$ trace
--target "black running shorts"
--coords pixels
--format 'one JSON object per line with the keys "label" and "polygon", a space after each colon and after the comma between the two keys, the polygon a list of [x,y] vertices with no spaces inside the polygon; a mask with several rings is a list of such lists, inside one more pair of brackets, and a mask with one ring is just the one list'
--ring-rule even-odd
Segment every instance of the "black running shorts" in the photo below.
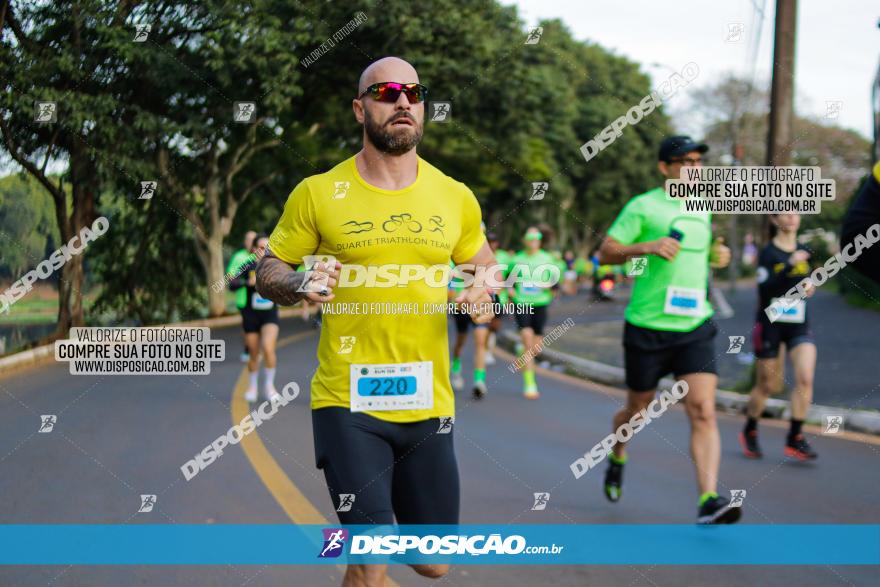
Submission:
{"label": "black running shorts", "polygon": [[671,373],[676,377],[693,373],[717,373],[714,339],[717,329],[710,319],[691,332],[678,332],[654,330],[636,326],[626,322],[624,332],[625,364],[626,385],[630,390],[638,392],[654,391],[663,377]]}
{"label": "black running shorts", "polygon": [[240,309],[243,328],[245,333],[259,333],[263,325],[268,324],[279,324],[279,316],[277,306],[269,310],[254,310],[250,308]]}
{"label": "black running shorts", "polygon": [[470,315],[465,313],[454,313],[453,315],[456,327],[456,332],[460,334],[466,334],[471,326],[475,328],[484,328],[488,327],[488,324],[478,324],[474,323]]}
{"label": "black running shorts", "polygon": [[398,524],[459,524],[459,477],[453,442],[453,423],[436,418],[413,423],[392,423],[341,407],[328,407],[313,410],[312,415],[317,467],[323,470],[333,505],[342,524],[393,524],[395,517]]}
{"label": "black running shorts", "polygon": [[515,320],[519,329],[530,328],[538,335],[543,335],[543,331],[548,318],[548,305],[540,306],[521,305],[517,304],[515,307]]}
{"label": "black running shorts", "polygon": [[807,323],[771,323],[767,320],[758,320],[753,327],[752,336],[754,350],[756,358],[763,359],[777,358],[780,344],[785,343],[788,350],[802,343],[813,343],[814,339]]}

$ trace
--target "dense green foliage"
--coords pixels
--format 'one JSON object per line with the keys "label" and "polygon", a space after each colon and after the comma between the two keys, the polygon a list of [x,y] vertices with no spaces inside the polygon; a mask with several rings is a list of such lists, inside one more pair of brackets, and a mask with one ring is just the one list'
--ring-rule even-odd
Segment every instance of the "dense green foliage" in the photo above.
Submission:
{"label": "dense green foliage", "polygon": [[54,205],[49,195],[32,177],[25,173],[19,173],[0,178],[0,248],[3,252],[0,262],[0,276],[5,280],[13,280],[38,263],[59,244],[58,230],[55,220]]}
{"label": "dense green foliage", "polygon": [[[362,1],[352,3],[257,1],[244,4],[213,0],[194,4],[170,0],[121,3],[81,0],[65,8],[49,3],[10,2],[0,38],[6,88],[4,144],[38,178],[46,160],[70,163],[60,182],[73,184],[70,208],[83,210],[68,231],[102,213],[111,218],[111,231],[87,253],[102,289],[95,308],[146,322],[222,309],[222,296],[212,295],[209,285],[220,276],[224,250],[236,247],[246,229],[271,229],[290,190],[306,176],[323,171],[360,149],[360,131],[350,110],[359,74],[373,59],[399,54],[414,64],[435,100],[447,99],[454,105],[451,124],[428,124],[420,154],[472,188],[483,205],[487,223],[512,242],[528,223],[543,221],[552,226],[562,242],[584,248],[594,243],[623,201],[657,182],[653,158],[656,143],[669,126],[662,111],[620,137],[615,152],[586,165],[578,148],[650,91],[649,79],[631,62],[574,38],[560,21],[545,22],[540,43],[525,45],[527,31],[514,9],[489,0],[439,0],[418,8],[406,0]],[[301,61],[362,11],[366,20],[310,65]],[[58,100],[58,122],[42,125],[33,123],[33,100]],[[233,102],[255,102],[257,115],[252,125],[232,122]],[[528,201],[532,181],[551,181],[546,200]],[[159,181],[152,200],[138,200],[140,181]],[[133,42],[136,24],[152,25],[146,42]],[[20,270],[22,261],[8,260],[10,274]]]}

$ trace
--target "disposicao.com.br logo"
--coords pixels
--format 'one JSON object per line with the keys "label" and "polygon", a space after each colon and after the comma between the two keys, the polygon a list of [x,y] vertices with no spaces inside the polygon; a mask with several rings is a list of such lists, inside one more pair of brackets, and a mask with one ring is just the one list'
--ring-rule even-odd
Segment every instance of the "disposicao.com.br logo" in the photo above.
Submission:
{"label": "disposicao.com.br logo", "polygon": [[[445,535],[381,534],[352,534],[348,555],[405,555],[409,554],[428,555],[469,555],[474,556],[489,555],[560,554],[564,547],[555,544],[548,546],[529,546],[522,535],[511,535],[504,537],[499,533],[468,535],[449,534]],[[344,549],[344,544],[349,537],[346,530],[339,528],[323,529],[324,541],[319,558],[337,557]]]}

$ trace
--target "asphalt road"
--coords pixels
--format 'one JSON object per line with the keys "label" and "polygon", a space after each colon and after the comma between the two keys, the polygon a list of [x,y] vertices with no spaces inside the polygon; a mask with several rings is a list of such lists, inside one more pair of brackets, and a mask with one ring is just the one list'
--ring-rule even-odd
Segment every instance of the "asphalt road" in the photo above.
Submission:
{"label": "asphalt road", "polygon": [[[236,328],[213,330],[213,337],[226,338],[228,359],[203,377],[69,376],[66,363],[45,366],[0,378],[0,519],[1,523],[174,524],[290,523],[297,514],[336,519],[322,476],[315,467],[307,384],[316,365],[314,351],[318,336],[296,319],[283,322],[282,337],[303,333],[279,351],[278,383],[297,382],[304,392],[255,433],[285,477],[303,494],[300,502],[283,492],[271,493],[266,476],[260,476],[240,444],[187,483],[179,466],[231,425],[232,395],[244,367],[237,359],[239,332]],[[464,395],[458,398],[455,439],[462,482],[462,523],[624,524],[691,523],[695,518],[697,497],[688,449],[688,428],[683,412],[675,408],[649,426],[632,442],[623,501],[610,505],[602,494],[600,469],[575,480],[568,465],[607,434],[611,415],[621,403],[620,393],[548,372],[538,375],[542,398],[534,403],[520,397],[520,381],[501,357],[488,371],[490,395],[479,403]],[[747,489],[743,523],[880,523],[877,490],[880,485],[880,445],[828,436],[810,438],[821,458],[814,464],[791,463],[782,456],[784,429],[770,424],[763,427],[765,460],[757,463],[740,457],[735,439],[740,419],[720,416],[723,446],[721,490]],[[465,586],[557,585],[561,586],[648,585],[876,585],[876,568],[843,566],[752,567],[586,566],[468,566],[457,567],[436,585]],[[181,567],[0,567],[0,585],[177,586],[339,585],[341,576],[337,567],[245,566]],[[394,568],[390,574],[400,586],[431,584],[405,568]],[[531,511],[534,491],[550,491],[550,503],[545,511]],[[54,431],[37,434],[41,413],[58,415]],[[141,493],[158,495],[153,512],[137,513]],[[468,374],[471,366],[469,351],[463,361]],[[283,544],[266,544],[265,550],[284,548]],[[621,549],[639,548],[637,544],[620,544]]]}

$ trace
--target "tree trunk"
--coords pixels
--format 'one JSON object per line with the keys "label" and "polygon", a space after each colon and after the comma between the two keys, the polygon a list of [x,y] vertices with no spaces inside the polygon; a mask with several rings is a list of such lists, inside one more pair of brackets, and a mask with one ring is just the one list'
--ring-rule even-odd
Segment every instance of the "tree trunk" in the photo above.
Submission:
{"label": "tree trunk", "polygon": [[68,334],[71,327],[84,325],[81,288],[84,280],[83,261],[82,255],[71,256],[71,259],[61,267],[61,278],[59,282],[58,311],[58,320],[56,334],[59,338],[65,338]]}
{"label": "tree trunk", "polygon": [[[226,311],[225,296],[227,285],[224,278],[225,272],[223,261],[222,247],[223,237],[219,227],[214,227],[207,239],[197,237],[196,244],[196,252],[207,279],[207,285],[209,316],[214,317],[223,315]],[[214,285],[222,283],[222,287]]]}
{"label": "tree trunk", "polygon": [[[224,279],[225,269],[223,261],[222,246],[222,236],[216,235],[215,239],[213,234],[207,250],[207,264],[205,268],[208,284],[208,290],[209,312],[211,317],[223,315],[226,311],[225,294],[227,288]],[[222,283],[223,287],[213,287],[218,283]]]}
{"label": "tree trunk", "polygon": [[565,199],[560,202],[557,215],[557,224],[558,228],[557,233],[557,241],[554,246],[563,253],[570,243],[569,242],[569,224],[567,221],[567,212],[570,208],[571,204],[571,199]]}
{"label": "tree trunk", "polygon": [[[63,243],[67,243],[75,235],[79,235],[84,227],[89,226],[96,217],[96,170],[89,158],[86,150],[80,143],[74,143],[70,160],[72,193],[71,204],[72,208],[68,217],[66,206],[56,207],[56,218]],[[87,251],[83,250],[79,255],[74,255],[61,267],[61,278],[59,282],[59,307],[56,334],[61,339],[67,336],[71,327],[85,325],[82,299],[84,283],[84,257]]]}

